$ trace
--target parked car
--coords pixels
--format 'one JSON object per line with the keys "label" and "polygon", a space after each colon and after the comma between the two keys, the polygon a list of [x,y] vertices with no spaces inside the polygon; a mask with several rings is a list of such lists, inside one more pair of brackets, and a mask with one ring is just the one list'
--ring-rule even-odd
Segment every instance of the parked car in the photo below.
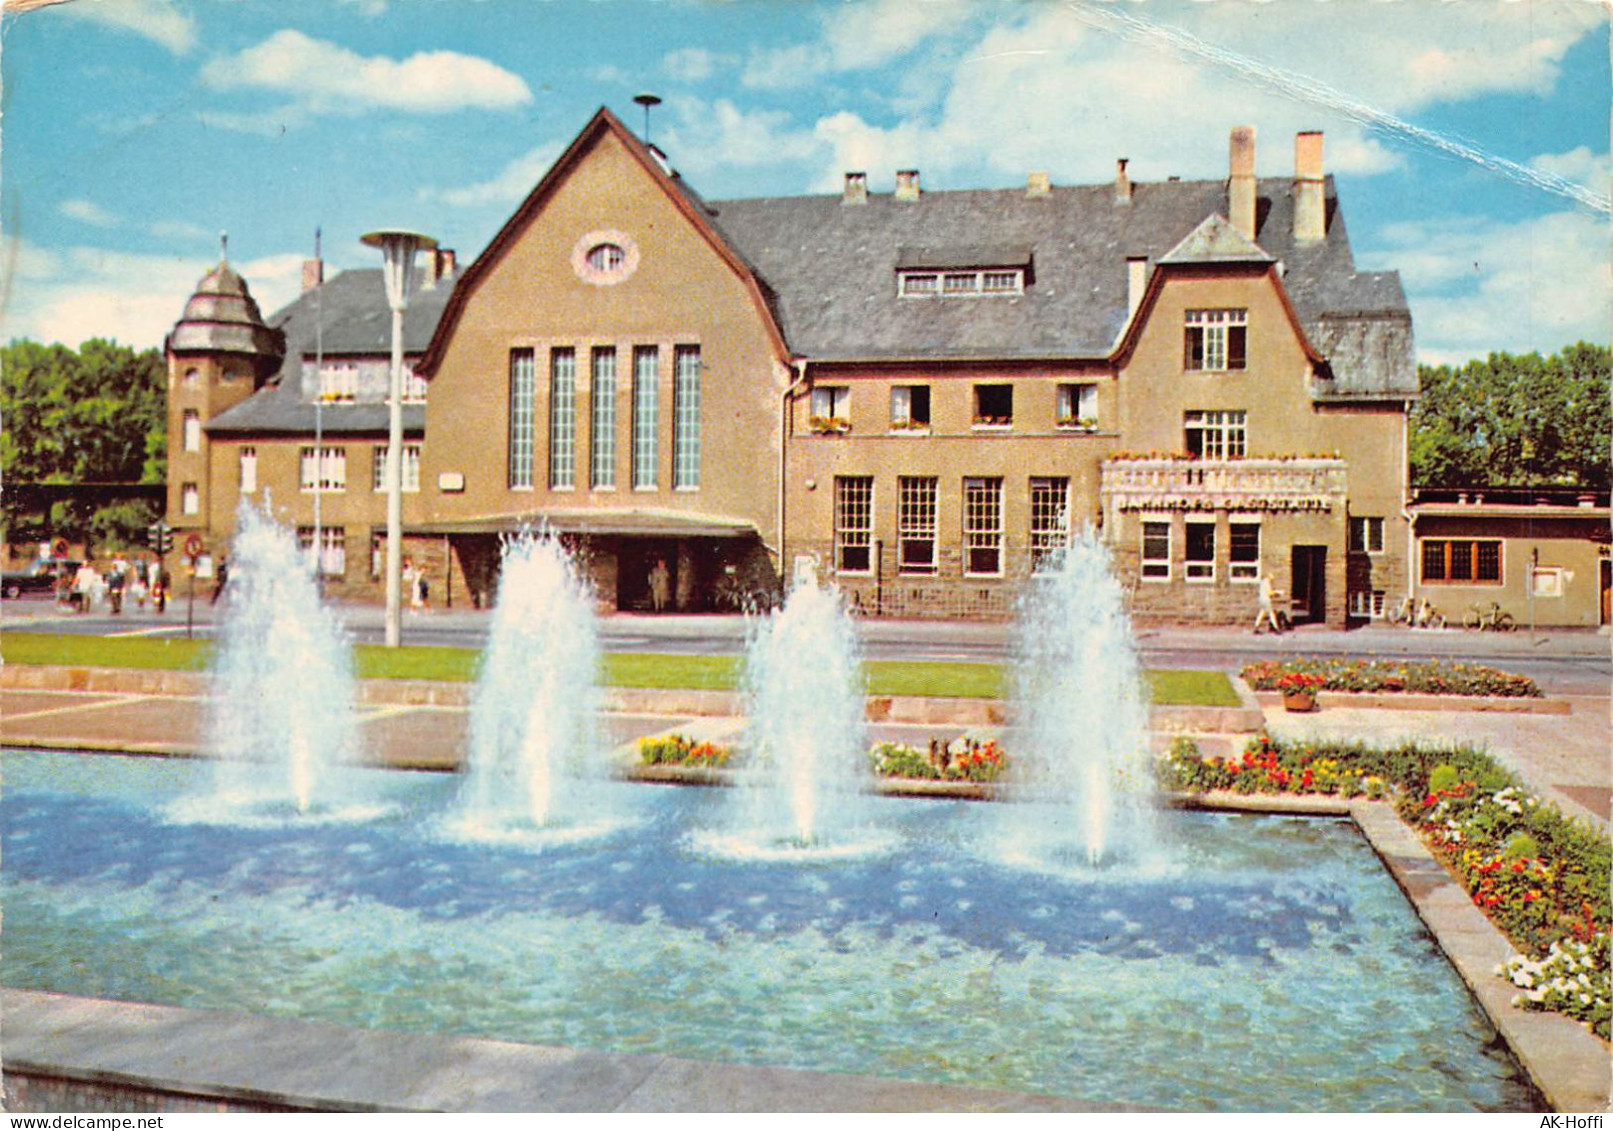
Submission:
{"label": "parked car", "polygon": [[6,599],[15,599],[26,593],[52,592],[62,574],[72,577],[82,565],[81,561],[62,558],[44,558],[36,561],[21,571],[5,571],[0,586],[0,591]]}

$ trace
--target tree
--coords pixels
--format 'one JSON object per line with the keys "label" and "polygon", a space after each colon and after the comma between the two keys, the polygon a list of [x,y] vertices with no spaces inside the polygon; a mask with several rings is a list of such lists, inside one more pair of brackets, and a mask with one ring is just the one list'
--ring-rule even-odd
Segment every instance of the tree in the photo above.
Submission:
{"label": "tree", "polygon": [[1418,369],[1423,396],[1412,412],[1409,456],[1412,482],[1420,485],[1561,486],[1608,489],[1610,485],[1609,448],[1613,441],[1613,403],[1610,391],[1613,360],[1607,347],[1581,342],[1549,357],[1496,353],[1458,368],[1425,366]]}
{"label": "tree", "polygon": [[[158,350],[137,351],[102,339],[91,339],[77,350],[18,339],[0,349],[0,416],[6,425],[0,436],[0,475],[9,484],[159,484],[165,480],[166,422],[165,366]],[[119,542],[137,541],[146,523],[156,516],[148,507],[123,501],[97,505],[67,502],[54,504],[48,516],[23,512],[9,492],[0,510],[8,537],[34,538],[48,532],[76,539]]]}

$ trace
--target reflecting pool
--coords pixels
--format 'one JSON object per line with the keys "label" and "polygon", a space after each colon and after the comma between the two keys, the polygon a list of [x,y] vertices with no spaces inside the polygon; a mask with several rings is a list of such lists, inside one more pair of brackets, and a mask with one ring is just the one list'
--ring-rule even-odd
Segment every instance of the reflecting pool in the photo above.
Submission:
{"label": "reflecting pool", "polygon": [[208,767],[196,763],[27,752],[5,754],[2,980],[11,987],[396,1029],[924,1080],[1190,1110],[1521,1110],[1533,1097],[1449,966],[1364,840],[1344,821],[1162,812],[1159,857],[1112,867],[1008,854],[1017,806],[868,798],[869,815],[887,834],[866,852],[798,861],[707,852],[701,833],[723,826],[724,791],[612,784],[614,820],[594,835],[479,843],[450,828],[458,781],[448,776],[349,770],[371,819],[209,824],[177,804]]}

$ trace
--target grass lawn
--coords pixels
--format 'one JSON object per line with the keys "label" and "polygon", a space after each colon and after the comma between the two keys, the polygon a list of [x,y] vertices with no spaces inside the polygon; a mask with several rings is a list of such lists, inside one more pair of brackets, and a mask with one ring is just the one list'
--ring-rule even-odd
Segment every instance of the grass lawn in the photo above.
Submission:
{"label": "grass lawn", "polygon": [[[213,650],[210,642],[138,637],[98,637],[10,631],[0,641],[0,655],[10,664],[181,670],[204,670]],[[864,668],[868,694],[984,698],[1001,698],[1006,681],[1002,665],[978,663],[883,661],[866,661]],[[604,657],[603,683],[614,687],[727,690],[738,686],[742,671],[741,657],[613,653]],[[360,678],[470,681],[476,677],[480,651],[466,648],[355,646],[355,669]],[[1145,673],[1152,702],[1158,705],[1238,706],[1238,699],[1225,672],[1158,670]]]}

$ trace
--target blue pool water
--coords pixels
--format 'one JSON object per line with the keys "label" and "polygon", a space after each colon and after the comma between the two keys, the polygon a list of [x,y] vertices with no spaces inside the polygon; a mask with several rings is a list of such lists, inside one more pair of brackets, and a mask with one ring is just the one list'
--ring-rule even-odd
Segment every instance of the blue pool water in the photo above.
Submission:
{"label": "blue pool water", "polygon": [[0,974],[9,986],[108,998],[306,1018],[351,1026],[479,1035],[507,1040],[890,1076],[1192,1110],[1520,1110],[1533,1096],[1371,850],[1347,822],[1171,812],[1162,816],[1164,850],[1151,862],[1110,869],[1011,859],[1013,806],[872,798],[873,848],[806,862],[722,857],[701,834],[722,824],[722,791],[611,785],[614,827],[593,835],[520,843],[471,843],[446,822],[457,782],[441,776],[364,771],[355,781],[370,819],[207,823],[175,804],[204,780],[205,765],[29,752],[4,755],[3,833],[5,938]]}

